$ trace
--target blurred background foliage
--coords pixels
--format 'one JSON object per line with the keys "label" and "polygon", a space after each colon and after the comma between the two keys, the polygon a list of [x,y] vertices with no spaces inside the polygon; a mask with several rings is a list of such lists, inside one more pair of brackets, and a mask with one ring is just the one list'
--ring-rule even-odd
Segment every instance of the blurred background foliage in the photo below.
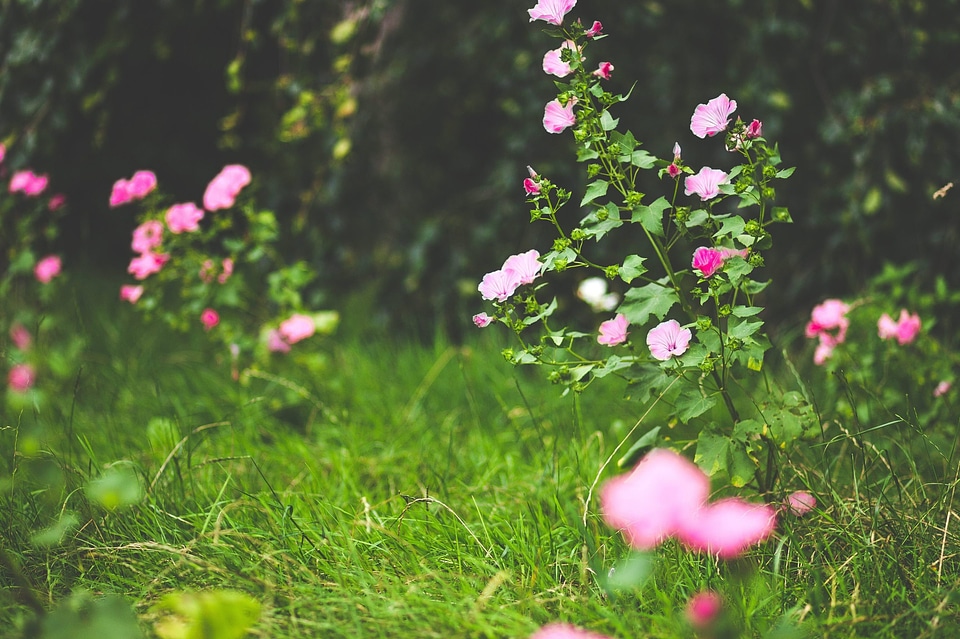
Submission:
{"label": "blurred background foliage", "polygon": [[[152,169],[179,201],[200,200],[205,184],[227,162],[250,166],[262,205],[275,210],[288,233],[290,258],[311,260],[321,274],[312,302],[342,309],[348,304],[385,325],[411,324],[428,334],[441,325],[456,338],[481,306],[475,283],[513,252],[549,248],[535,225],[530,227],[521,184],[528,164],[568,188],[583,184],[568,135],[550,136],[541,127],[543,105],[555,96],[552,82],[540,69],[542,54],[557,44],[526,18],[532,0],[490,0],[480,3],[426,2],[422,0],[0,0],[0,139],[8,145],[6,171],[27,166],[51,175],[51,190],[66,193],[70,206],[62,241],[68,264],[83,264],[90,274],[125,269],[133,220],[128,211],[106,207],[111,184],[139,169]],[[632,98],[616,113],[653,154],[666,158],[678,140],[688,165],[726,166],[720,144],[700,144],[688,130],[692,108],[724,91],[738,101],[740,117],[762,119],[765,137],[781,143],[784,165],[799,167],[779,195],[798,224],[775,229],[776,254],[767,257],[768,274],[778,283],[765,300],[773,317],[798,316],[823,297],[854,293],[887,262],[916,264],[916,273],[941,274],[953,288],[960,286],[956,192],[935,200],[931,194],[958,177],[960,132],[960,0],[637,0],[580,0],[570,17],[602,21],[611,37],[595,43],[590,59],[614,62],[613,92],[627,92],[636,80]],[[653,198],[671,187],[648,185]]]}

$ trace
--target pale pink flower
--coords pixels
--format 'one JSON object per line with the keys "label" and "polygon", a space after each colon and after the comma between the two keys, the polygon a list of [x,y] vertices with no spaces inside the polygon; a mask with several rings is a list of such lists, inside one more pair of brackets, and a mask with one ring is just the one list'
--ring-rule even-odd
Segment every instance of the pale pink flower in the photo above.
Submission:
{"label": "pale pink flower", "polygon": [[546,104],[544,112],[543,125],[547,132],[556,134],[560,133],[567,128],[575,124],[576,120],[573,110],[575,101],[571,99],[565,108],[558,100],[554,100]]}
{"label": "pale pink flower", "polygon": [[745,259],[748,257],[749,253],[748,249],[736,249],[728,247],[720,247],[716,249],[720,252],[723,261],[735,256]]}
{"label": "pale pink flower", "polygon": [[829,340],[821,340],[815,350],[813,360],[816,365],[821,366],[825,364],[827,360],[831,358],[835,348],[836,344]]}
{"label": "pale pink flower", "polygon": [[149,252],[161,245],[163,232],[163,224],[157,220],[146,220],[133,231],[131,246],[132,250],[138,253],[142,253]]}
{"label": "pale pink flower", "polygon": [[896,339],[901,346],[911,342],[915,339],[921,328],[921,321],[918,314],[909,314],[906,309],[902,309],[899,318],[896,322],[885,313],[878,319],[878,335],[883,339]]}
{"label": "pale pink flower", "polygon": [[55,211],[61,208],[66,202],[66,197],[62,194],[56,194],[51,196],[48,202],[48,210]]}
{"label": "pale pink flower", "polygon": [[566,40],[558,49],[548,51],[544,56],[542,63],[542,68],[545,73],[562,78],[570,74],[572,71],[571,65],[562,60],[562,50],[567,49],[574,50],[575,46],[574,42],[570,40]]}
{"label": "pale pink flower", "polygon": [[200,320],[203,325],[205,330],[208,331],[217,326],[220,321],[220,317],[217,311],[211,308],[205,308],[200,315]]}
{"label": "pale pink flower", "polygon": [[513,255],[507,258],[501,268],[505,272],[509,273],[514,273],[519,281],[519,285],[530,284],[539,276],[543,267],[542,263],[538,261],[539,255],[538,251],[532,249],[524,253]]}
{"label": "pale pink flower", "polygon": [[611,79],[614,66],[609,62],[603,61],[605,62],[600,62],[598,68],[592,72],[592,75],[599,77],[603,79],[607,80]]}
{"label": "pale pink flower", "polygon": [[627,328],[629,323],[626,317],[622,313],[616,315],[614,319],[603,321],[599,327],[599,334],[597,338],[598,343],[608,346],[613,346],[618,345],[626,341],[628,334]]}
{"label": "pale pink flower", "polygon": [[878,321],[878,334],[880,338],[885,340],[895,338],[897,333],[897,322],[892,319],[887,313],[883,313]]}
{"label": "pale pink flower", "polygon": [[62,266],[62,262],[60,257],[56,255],[50,255],[43,258],[37,262],[34,268],[35,279],[41,283],[46,284],[61,273]]}
{"label": "pale pink flower", "polygon": [[17,349],[23,351],[28,351],[32,343],[32,338],[30,333],[23,325],[16,321],[11,327],[9,332],[11,340]]}
{"label": "pale pink flower", "polygon": [[828,299],[812,309],[811,318],[805,328],[805,336],[809,338],[818,337],[820,343],[814,356],[814,360],[817,365],[821,365],[831,356],[835,346],[844,342],[849,325],[849,320],[846,315],[849,310],[849,305],[838,299]]}
{"label": "pale pink flower", "polygon": [[128,272],[134,276],[137,280],[142,280],[155,273],[159,272],[169,259],[169,255],[165,254],[159,254],[147,251],[132,259],[128,267]]}
{"label": "pale pink flower", "polygon": [[692,264],[692,268],[699,271],[702,277],[706,278],[710,277],[723,266],[724,258],[720,250],[709,247],[699,247],[693,252]]}
{"label": "pale pink flower", "polygon": [[736,101],[729,99],[725,94],[721,94],[706,104],[701,104],[697,106],[691,120],[690,130],[698,137],[702,138],[715,135],[725,130],[729,123],[730,117],[737,107]]}
{"label": "pale pink flower", "polygon": [[481,328],[487,327],[489,325],[494,321],[494,318],[489,316],[487,313],[484,312],[476,314],[471,318],[476,327]]}
{"label": "pale pink flower", "polygon": [[302,314],[294,314],[281,323],[278,330],[280,334],[288,344],[294,344],[313,335],[317,329],[314,320],[309,316]]}
{"label": "pale pink flower", "polygon": [[675,142],[672,150],[674,158],[673,161],[675,164],[680,162],[681,158],[681,147],[678,142]]}
{"label": "pale pink flower", "polygon": [[218,175],[213,178],[206,188],[203,200],[205,210],[213,211],[232,207],[238,194],[251,180],[251,175],[248,169],[242,165],[229,165],[224,167]]}
{"label": "pale pink flower", "polygon": [[744,135],[746,139],[755,139],[761,137],[762,133],[762,122],[754,118],[751,123],[745,127]]}
{"label": "pale pink flower", "polygon": [[722,601],[720,597],[716,592],[710,591],[702,591],[693,596],[688,602],[685,613],[690,624],[696,628],[703,629],[708,627],[713,624],[720,612],[722,607]]}
{"label": "pale pink flower", "polygon": [[199,226],[199,221],[204,217],[204,211],[196,206],[193,202],[172,205],[167,211],[165,215],[165,219],[167,226],[172,233],[177,234],[184,232],[192,232],[198,230]]}
{"label": "pale pink flower", "polygon": [[8,374],[8,385],[11,390],[18,393],[25,393],[35,384],[35,372],[31,364],[15,364],[10,370]]}
{"label": "pale pink flower", "polygon": [[267,346],[269,351],[286,353],[290,351],[291,349],[290,345],[285,341],[278,330],[274,329],[269,331],[267,338]]}
{"label": "pale pink flower", "polygon": [[144,291],[144,287],[141,285],[122,285],[120,288],[120,299],[124,301],[128,301],[129,303],[134,304],[140,299]]}
{"label": "pale pink flower", "polygon": [[691,331],[686,328],[682,328],[676,320],[671,319],[661,323],[649,331],[646,338],[646,342],[653,357],[658,360],[665,361],[675,356],[679,356],[686,352],[692,337]]}
{"label": "pale pink flower", "polygon": [[29,170],[22,170],[14,173],[11,178],[8,189],[10,193],[22,192],[24,195],[31,196],[39,195],[46,187],[48,183],[48,177],[45,175],[38,175]]}
{"label": "pale pink flower", "polygon": [[939,382],[933,392],[933,396],[938,398],[944,395],[949,392],[952,387],[952,381],[944,380]]}
{"label": "pale pink flower", "polygon": [[222,262],[222,266],[223,272],[217,277],[219,284],[225,284],[226,282],[231,276],[234,270],[234,259],[227,257]]}
{"label": "pale pink flower", "polygon": [[538,0],[536,6],[528,10],[530,21],[539,20],[558,26],[562,24],[563,18],[576,4],[577,0]]}
{"label": "pale pink flower", "polygon": [[586,30],[584,35],[588,38],[594,38],[601,33],[602,29],[602,23],[599,21],[594,21],[590,29]]}
{"label": "pale pink flower", "polygon": [[610,639],[608,636],[596,633],[565,623],[557,622],[553,622],[542,627],[531,636],[530,639]]}
{"label": "pale pink flower", "polygon": [[483,299],[488,300],[496,300],[499,302],[504,302],[512,295],[520,284],[519,276],[516,271],[505,271],[502,269],[485,274],[481,282],[478,286],[478,290],[481,294]]}
{"label": "pale pink flower", "polygon": [[541,188],[538,182],[531,178],[525,178],[523,181],[523,186],[527,196],[532,196],[539,195],[541,191]]}
{"label": "pale pink flower", "polygon": [[700,198],[702,202],[713,198],[719,195],[719,185],[727,183],[728,175],[724,171],[707,167],[702,167],[697,175],[688,175],[685,179],[684,186],[686,195],[697,194]]}
{"label": "pale pink flower", "polygon": [[631,473],[613,478],[604,485],[600,494],[601,508],[605,522],[612,527],[622,531],[627,542],[633,547],[648,550],[692,525],[709,494],[710,488],[709,480],[702,470],[684,457],[668,449],[655,449],[642,458]]}
{"label": "pale pink flower", "polygon": [[154,173],[148,170],[140,170],[134,173],[127,186],[128,193],[131,199],[142,199],[156,188],[157,184],[157,179]]}
{"label": "pale pink flower", "polygon": [[689,550],[704,552],[724,558],[731,558],[739,555],[749,547],[758,544],[773,533],[776,521],[776,511],[772,506],[745,502],[738,498],[728,498],[703,506],[693,518],[682,522],[677,537]]}
{"label": "pale pink flower", "polygon": [[816,507],[817,500],[811,493],[804,491],[796,491],[787,496],[784,506],[788,512],[795,516],[804,516]]}

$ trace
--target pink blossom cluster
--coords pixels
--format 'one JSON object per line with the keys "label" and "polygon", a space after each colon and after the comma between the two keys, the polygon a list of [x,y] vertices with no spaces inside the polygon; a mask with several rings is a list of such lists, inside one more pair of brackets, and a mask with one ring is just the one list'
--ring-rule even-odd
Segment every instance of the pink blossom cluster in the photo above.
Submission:
{"label": "pink blossom cluster", "polygon": [[316,324],[311,316],[295,313],[281,323],[278,328],[269,331],[267,337],[267,346],[269,351],[285,353],[291,351],[291,345],[308,338],[316,333]]}
{"label": "pink blossom cluster", "polygon": [[[36,378],[35,370],[31,364],[22,362],[13,365],[8,373],[7,380],[8,386],[14,393],[24,393],[34,386]],[[16,349],[22,353],[26,353],[31,349],[32,337],[29,331],[19,322],[15,322],[11,325],[9,333],[11,341]]]}
{"label": "pink blossom cluster", "polygon": [[134,173],[131,179],[119,179],[113,185],[109,201],[110,207],[116,207],[143,198],[155,189],[157,185],[157,179],[155,175],[152,171],[144,170],[139,170]]}
{"label": "pink blossom cluster", "polygon": [[243,188],[251,182],[251,173],[244,165],[226,165],[220,172],[208,185],[205,191],[203,199],[204,207],[207,211],[213,211],[230,208],[234,205],[236,197]]}
{"label": "pink blossom cluster", "polygon": [[818,365],[822,365],[831,357],[836,346],[844,342],[849,325],[847,314],[850,306],[838,299],[828,299],[813,308],[810,321],[806,324],[805,333],[806,338],[818,338],[818,344],[814,356],[814,362]]}
{"label": "pink blossom cluster", "polygon": [[60,274],[62,269],[62,261],[60,257],[56,255],[49,255],[38,261],[34,267],[34,275],[37,281],[43,284],[49,283],[52,279]]}
{"label": "pink blossom cluster", "polygon": [[8,189],[11,194],[19,192],[32,197],[41,194],[46,188],[48,184],[48,176],[33,173],[31,170],[21,170],[13,174],[9,183]]}
{"label": "pink blossom cluster", "polygon": [[878,321],[878,334],[880,338],[885,340],[894,339],[901,345],[905,345],[911,343],[916,337],[921,329],[921,321],[918,314],[911,314],[905,309],[901,309],[899,318],[895,321],[886,313],[882,314]]}
{"label": "pink blossom cluster", "polygon": [[131,245],[132,250],[138,254],[130,263],[127,270],[138,280],[142,280],[160,271],[169,259],[169,255],[160,253],[155,250],[161,246],[163,239],[163,224],[157,220],[146,220],[134,230]]}
{"label": "pink blossom cluster", "polygon": [[639,549],[648,550],[673,537],[691,551],[704,552],[724,558],[734,558],[773,534],[776,521],[776,511],[772,506],[747,502],[738,498],[727,498],[708,503],[710,484],[705,472],[684,457],[668,449],[655,449],[645,456],[629,474],[612,479],[605,484],[601,493],[601,504],[604,518],[609,525],[622,531],[627,542]]}
{"label": "pink blossom cluster", "polygon": [[543,265],[539,260],[539,251],[531,250],[526,252],[508,257],[503,264],[501,269],[485,274],[477,289],[485,300],[495,300],[502,303],[508,299],[516,290],[519,286],[532,283],[541,274]]}
{"label": "pink blossom cluster", "polygon": [[719,270],[721,269],[725,261],[730,258],[735,256],[743,258],[747,258],[748,252],[746,249],[739,250],[726,247],[698,247],[693,254],[691,266],[694,270],[698,271],[703,278],[709,278]]}

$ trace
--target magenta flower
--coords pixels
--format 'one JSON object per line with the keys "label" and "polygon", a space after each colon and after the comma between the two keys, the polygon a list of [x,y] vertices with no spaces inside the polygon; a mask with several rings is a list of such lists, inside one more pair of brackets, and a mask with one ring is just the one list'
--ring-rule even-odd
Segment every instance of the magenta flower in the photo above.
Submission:
{"label": "magenta flower", "polygon": [[478,286],[478,290],[481,294],[483,299],[488,300],[496,300],[501,303],[507,300],[515,291],[520,284],[519,276],[516,271],[505,271],[502,269],[485,274],[481,282]]}
{"label": "magenta flower", "polygon": [[813,510],[816,506],[817,500],[813,495],[805,491],[796,491],[788,495],[785,500],[784,507],[789,513],[795,516],[801,517]]}
{"label": "magenta flower", "polygon": [[278,330],[280,334],[287,343],[291,345],[312,336],[316,330],[316,325],[312,318],[303,314],[293,314],[286,320],[281,323]]}
{"label": "magenta flower", "polygon": [[54,194],[48,201],[48,211],[55,211],[61,208],[66,202],[66,197],[62,194]]}
{"label": "magenta flower", "polygon": [[513,255],[507,258],[501,268],[505,272],[510,273],[514,273],[519,281],[519,285],[530,284],[540,275],[543,267],[542,263],[538,261],[539,255],[538,251],[533,249],[524,253]]}
{"label": "magenta flower", "polygon": [[150,252],[162,244],[163,224],[157,220],[147,220],[138,226],[133,232],[131,246],[133,251],[140,253]]}
{"label": "magenta flower", "polygon": [[706,278],[710,277],[723,266],[724,258],[720,250],[708,247],[699,247],[693,252],[692,264],[692,268],[699,271],[702,277]]}
{"label": "magenta flower", "polygon": [[23,325],[18,322],[14,322],[11,326],[9,333],[11,340],[16,348],[21,351],[28,351],[32,343],[32,338],[30,333]]}
{"label": "magenta flower", "polygon": [[722,601],[719,595],[712,591],[703,591],[693,596],[688,602],[685,613],[688,620],[693,627],[700,629],[705,629],[714,623],[722,608]]}
{"label": "magenta flower", "polygon": [[523,181],[523,186],[527,196],[535,196],[540,194],[541,188],[538,182],[531,178],[525,178]]}
{"label": "magenta flower", "polygon": [[612,78],[611,74],[615,67],[609,62],[600,62],[598,67],[599,68],[592,72],[592,75],[599,77],[603,79],[608,80]]}
{"label": "magenta flower", "polygon": [[41,283],[46,284],[61,273],[62,264],[60,256],[55,255],[49,255],[37,262],[34,268],[35,279]]}
{"label": "magenta flower", "polygon": [[850,307],[840,299],[827,299],[812,309],[810,322],[806,325],[805,336],[811,338],[819,335],[829,330],[838,329],[838,333],[835,337],[836,343],[842,343],[845,339],[846,330],[849,326],[849,320],[846,315]]}
{"label": "magenta flower", "polygon": [[576,118],[573,111],[575,101],[571,99],[565,108],[558,100],[554,100],[546,104],[544,112],[543,125],[547,132],[557,134],[576,123]]}
{"label": "magenta flower", "polygon": [[704,506],[697,512],[695,517],[683,523],[677,537],[690,550],[704,552],[724,558],[730,558],[738,556],[748,548],[763,541],[773,533],[776,521],[776,510],[770,505],[749,503],[737,498],[727,498]]}
{"label": "magenta flower", "polygon": [[291,349],[290,345],[285,341],[278,330],[274,329],[269,331],[267,338],[267,346],[269,351],[286,353],[290,351]]}
{"label": "magenta flower", "polygon": [[592,632],[566,623],[555,622],[546,625],[542,627],[529,638],[531,639],[611,639],[605,635]]}
{"label": "magenta flower", "polygon": [[681,174],[681,170],[677,164],[671,163],[667,168],[668,175],[675,179]]}
{"label": "magenta flower", "polygon": [[723,170],[714,169],[707,167],[702,167],[697,175],[688,175],[685,179],[684,186],[686,195],[697,194],[700,198],[702,202],[713,198],[719,195],[719,185],[727,182],[728,176]]}
{"label": "magenta flower", "polygon": [[602,23],[599,21],[594,21],[590,29],[586,30],[584,35],[588,38],[594,38],[601,33],[602,29]]}
{"label": "magenta flower", "polygon": [[611,347],[622,343],[626,341],[628,334],[627,328],[629,323],[626,317],[622,313],[616,315],[614,319],[604,321],[600,325],[597,339],[598,343]]}
{"label": "magenta flower", "polygon": [[169,259],[169,255],[165,254],[159,254],[147,251],[141,254],[131,260],[127,270],[131,274],[138,280],[142,280],[155,273],[159,272]]}
{"label": "magenta flower", "polygon": [[736,101],[729,99],[725,94],[721,94],[706,104],[701,104],[697,106],[691,120],[690,130],[698,137],[702,138],[715,135],[725,130],[729,123],[730,117],[737,107]]}
{"label": "magenta flower", "polygon": [[745,130],[744,135],[746,139],[754,139],[758,138],[762,136],[762,122],[754,118],[751,123],[747,125]]}
{"label": "magenta flower", "polygon": [[129,303],[134,304],[140,299],[144,291],[144,287],[141,285],[122,285],[120,288],[120,299],[124,301],[128,301]]}
{"label": "magenta flower", "polygon": [[14,193],[21,192],[25,195],[30,196],[36,196],[43,192],[47,186],[49,178],[45,175],[38,175],[29,170],[23,170],[17,172],[12,175],[9,185],[9,193]]}
{"label": "magenta flower", "polygon": [[33,367],[29,364],[15,364],[10,370],[8,374],[8,385],[11,390],[17,393],[24,393],[34,386],[36,376]]}
{"label": "magenta flower", "polygon": [[212,329],[218,325],[220,321],[220,316],[213,308],[205,308],[200,315],[200,320],[203,325],[205,330],[208,331]]}
{"label": "magenta flower", "polygon": [[484,312],[476,314],[471,318],[476,327],[481,328],[487,327],[489,325],[494,321],[494,318],[489,316],[487,313]]}
{"label": "magenta flower", "polygon": [[229,165],[224,167],[218,175],[214,177],[205,190],[203,201],[205,210],[212,211],[229,208],[234,205],[236,197],[243,188],[251,182],[251,175],[248,169],[242,165]]}
{"label": "magenta flower", "polygon": [[542,63],[542,68],[545,73],[562,78],[568,75],[572,72],[571,66],[562,60],[562,50],[567,49],[573,50],[576,44],[572,41],[566,40],[559,48],[549,51],[544,55]]}
{"label": "magenta flower", "polygon": [[933,396],[938,398],[944,395],[949,392],[952,387],[952,381],[944,380],[939,382],[933,392]]}
{"label": "magenta flower", "polygon": [[682,328],[676,320],[667,320],[649,331],[646,338],[646,342],[653,357],[658,360],[666,361],[675,356],[679,356],[686,352],[692,337],[691,331],[686,328]]}
{"label": "magenta flower", "polygon": [[655,449],[642,458],[631,473],[613,478],[604,485],[600,494],[601,508],[604,519],[608,525],[623,532],[625,539],[631,546],[643,550],[652,549],[668,538],[691,526],[708,497],[710,489],[709,480],[703,471],[689,460],[669,449]]}
{"label": "magenta flower", "polygon": [[921,328],[921,321],[918,314],[909,314],[906,309],[902,309],[898,321],[894,321],[885,313],[878,319],[878,335],[883,339],[896,339],[901,346],[911,342],[915,339]]}
{"label": "magenta flower", "polygon": [[184,232],[192,232],[198,230],[199,226],[199,221],[204,217],[204,211],[196,206],[193,202],[172,205],[167,211],[165,215],[165,219],[167,226],[172,233],[177,234]]}
{"label": "magenta flower", "polygon": [[576,0],[538,0],[537,5],[527,11],[531,22],[535,20],[542,20],[546,22],[557,26],[561,25],[564,17],[576,4]]}
{"label": "magenta flower", "polygon": [[132,199],[142,199],[156,188],[157,184],[157,179],[154,173],[148,170],[139,170],[133,175],[128,184],[127,190],[129,195]]}

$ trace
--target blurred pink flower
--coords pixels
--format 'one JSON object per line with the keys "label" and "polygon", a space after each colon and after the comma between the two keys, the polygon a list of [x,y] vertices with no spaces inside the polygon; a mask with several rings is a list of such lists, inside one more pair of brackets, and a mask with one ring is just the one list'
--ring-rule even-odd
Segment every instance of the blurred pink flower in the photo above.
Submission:
{"label": "blurred pink flower", "polygon": [[201,265],[198,275],[201,281],[208,284],[213,281],[214,264],[211,259],[206,259]]}
{"label": "blurred pink flower", "polygon": [[562,78],[570,74],[573,71],[570,65],[562,60],[562,50],[567,49],[574,50],[575,46],[574,42],[570,40],[566,40],[558,49],[551,50],[544,54],[542,64],[542,68],[545,73]]}
{"label": "blurred pink flower", "polygon": [[824,365],[827,360],[831,358],[835,348],[835,343],[828,339],[821,339],[815,350],[813,360],[816,365],[820,366]]}
{"label": "blurred pink flower", "polygon": [[286,353],[290,351],[291,349],[290,345],[284,340],[278,330],[274,329],[269,331],[267,338],[267,342],[268,350],[272,352],[279,352]]}
{"label": "blurred pink flower", "polygon": [[693,596],[689,601],[686,608],[686,616],[691,625],[700,629],[710,627],[722,609],[722,601],[720,597],[716,592],[710,591],[703,591]]}
{"label": "blurred pink flower", "polygon": [[157,184],[157,179],[154,173],[148,170],[138,170],[132,177],[128,183],[128,193],[131,199],[142,199],[156,188]]}
{"label": "blurred pink flower", "polygon": [[599,77],[603,79],[607,80],[611,79],[614,66],[609,62],[600,62],[598,68],[592,72],[592,75]]}
{"label": "blurred pink flower", "polygon": [[575,101],[571,99],[565,108],[558,100],[554,100],[546,104],[544,112],[543,125],[547,132],[557,134],[576,123],[576,118],[573,111]]}
{"label": "blurred pink flower", "polygon": [[32,342],[32,338],[30,333],[23,325],[18,322],[16,322],[11,325],[9,333],[11,340],[16,348],[21,351],[28,351]]}
{"label": "blurred pink flower", "polygon": [[199,226],[199,221],[204,217],[204,211],[196,206],[193,202],[172,205],[167,211],[165,215],[165,219],[167,226],[172,233],[177,234],[184,232],[192,232],[198,230]]}
{"label": "blurred pink flower", "polygon": [[127,180],[123,179],[119,179],[113,185],[109,202],[110,207],[114,207],[122,205],[132,201],[129,190],[129,184]]}
{"label": "blurred pink flower", "polygon": [[219,284],[225,284],[227,280],[231,277],[234,269],[234,259],[227,257],[222,262],[222,266],[223,272],[217,277]]}
{"label": "blurred pink flower", "polygon": [[793,515],[800,517],[812,511],[816,506],[817,500],[811,493],[804,491],[796,491],[787,496],[784,504],[787,511]]}
{"label": "blurred pink flower", "polygon": [[602,30],[602,23],[599,21],[594,21],[590,29],[586,30],[584,35],[588,38],[593,38],[600,34]]}
{"label": "blurred pink flower", "polygon": [[476,314],[472,317],[472,321],[478,328],[482,328],[486,327],[492,323],[495,319],[484,312]]}
{"label": "blurred pink flower", "polygon": [[141,285],[122,285],[120,288],[120,299],[124,301],[128,301],[129,303],[134,304],[140,299],[144,291],[144,287]]}
{"label": "blurred pink flower", "polygon": [[610,639],[608,636],[582,629],[567,623],[553,622],[542,627],[533,634],[529,639]]}
{"label": "blurred pink flower", "polygon": [[520,284],[519,277],[516,271],[505,271],[502,269],[485,274],[481,282],[478,286],[478,290],[481,294],[483,299],[488,300],[492,300],[496,299],[499,302],[504,302],[512,295]]}
{"label": "blurred pink flower", "polygon": [[666,539],[691,526],[708,497],[710,488],[709,480],[703,471],[683,456],[668,449],[654,449],[640,460],[630,473],[613,478],[604,485],[600,494],[601,508],[605,522],[612,527],[622,531],[626,540],[631,546],[644,550],[652,549]]}
{"label": "blurred pink flower", "polygon": [[845,341],[846,333],[849,327],[849,319],[846,315],[849,310],[849,305],[838,299],[828,299],[813,308],[810,319],[805,328],[805,337],[810,338],[817,338],[819,342],[814,354],[814,363],[819,366],[824,364],[831,357],[836,346]]}
{"label": "blurred pink flower", "polygon": [[211,308],[205,308],[200,315],[200,320],[203,325],[205,330],[208,331],[217,326],[220,321],[220,317],[217,311]]}
{"label": "blurred pink flower", "polygon": [[541,188],[538,182],[531,178],[525,178],[523,181],[523,186],[527,196],[532,196],[539,195],[541,191]]}
{"label": "blurred pink flower", "polygon": [[666,361],[675,356],[679,356],[686,352],[692,337],[691,331],[686,328],[682,328],[676,320],[671,319],[661,323],[649,331],[646,338],[646,342],[653,357],[658,360]]}
{"label": "blurred pink flower", "polygon": [[762,122],[754,118],[751,123],[747,125],[745,130],[744,135],[746,139],[755,139],[761,137],[762,133]]}
{"label": "blurred pink flower", "polygon": [[66,202],[66,197],[62,194],[56,194],[51,196],[48,202],[48,210],[55,211],[61,208]]}
{"label": "blurred pink flower", "polygon": [[690,130],[698,137],[703,138],[714,135],[725,130],[729,123],[730,116],[737,108],[737,102],[729,99],[725,94],[721,94],[706,104],[701,104],[697,106],[691,120]]}
{"label": "blurred pink flower", "polygon": [[536,6],[528,10],[530,21],[541,20],[554,25],[561,25],[564,17],[576,4],[577,0],[538,0]]}
{"label": "blurred pink flower", "polygon": [[533,249],[524,253],[513,255],[507,258],[500,269],[509,274],[514,273],[519,281],[519,285],[530,284],[539,276],[543,267],[542,263],[538,261],[539,255],[538,251]]}
{"label": "blurred pink flower", "polygon": [[14,365],[10,370],[8,374],[8,385],[11,390],[18,393],[24,393],[30,389],[35,383],[35,371],[31,365],[23,363]]}
{"label": "blurred pink flower", "polygon": [[60,274],[62,266],[61,258],[56,255],[49,255],[37,262],[34,268],[34,273],[36,280],[44,284],[49,283],[52,279]]}
{"label": "blurred pink flower", "polygon": [[142,280],[155,273],[160,271],[164,265],[169,259],[169,255],[165,254],[159,254],[147,251],[132,259],[128,267],[128,272],[134,276],[137,280]]}
{"label": "blurred pink flower", "polygon": [[597,338],[598,343],[608,346],[613,346],[618,345],[626,341],[628,334],[627,328],[629,323],[626,317],[622,314],[617,314],[614,319],[603,321],[599,327],[599,334]]}
{"label": "blurred pink flower", "polygon": [[0,145],[0,163],[2,163],[6,153],[6,149],[5,145],[1,144]]}
{"label": "blurred pink flower", "polygon": [[25,195],[30,196],[36,196],[43,192],[48,183],[48,177],[45,175],[38,175],[29,170],[22,170],[14,173],[11,178],[9,185],[9,193],[21,192]]}
{"label": "blurred pink flower", "polygon": [[909,314],[906,309],[901,309],[900,318],[896,321],[892,320],[886,313],[882,314],[878,321],[878,334],[881,339],[896,339],[901,346],[911,342],[915,339],[921,328],[921,321],[918,314]]}
{"label": "blurred pink flower", "polygon": [[239,192],[251,182],[251,175],[248,169],[242,165],[227,165],[221,171],[208,185],[205,191],[203,201],[205,210],[213,211],[232,207]]}
{"label": "blurred pink flower", "polygon": [[772,506],[746,502],[738,498],[726,498],[704,506],[698,511],[693,519],[685,522],[676,536],[689,550],[700,551],[723,558],[731,558],[739,555],[749,547],[758,544],[773,533],[776,521],[776,511]]}
{"label": "blurred pink flower", "polygon": [[952,381],[944,380],[939,382],[933,392],[933,397],[941,397],[947,393],[952,387]]}
{"label": "blurred pink flower", "polygon": [[685,179],[684,186],[686,195],[697,194],[700,198],[702,202],[713,198],[719,195],[719,185],[727,183],[728,175],[724,171],[707,167],[702,167],[697,175],[688,175]]}
{"label": "blurred pink flower", "polygon": [[307,315],[299,314],[293,314],[291,317],[281,323],[278,330],[280,334],[287,343],[291,345],[309,337],[313,335],[317,329],[313,319]]}
{"label": "blurred pink flower", "polygon": [[157,220],[147,220],[140,224],[133,232],[131,246],[132,250],[138,253],[144,253],[160,246],[162,242],[163,228],[163,224]]}
{"label": "blurred pink flower", "polygon": [[699,271],[702,277],[706,278],[710,277],[723,266],[724,259],[721,251],[715,248],[705,247],[699,247],[693,252],[692,264],[692,268]]}

